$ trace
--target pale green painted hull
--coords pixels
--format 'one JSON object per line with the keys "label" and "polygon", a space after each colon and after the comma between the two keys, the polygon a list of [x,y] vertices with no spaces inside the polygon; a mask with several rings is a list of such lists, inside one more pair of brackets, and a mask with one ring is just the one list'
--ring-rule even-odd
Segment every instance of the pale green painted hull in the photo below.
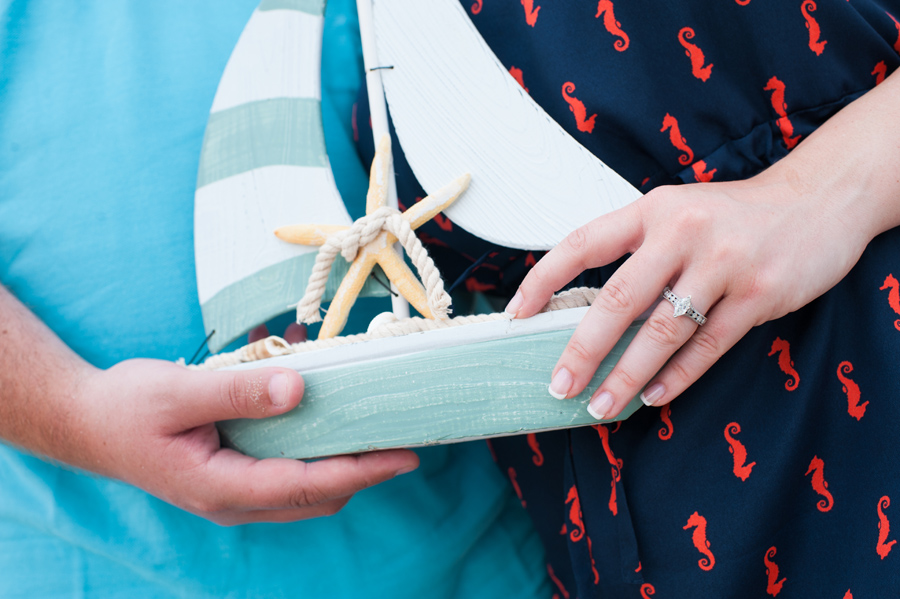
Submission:
{"label": "pale green painted hull", "polygon": [[[301,365],[295,366],[304,375],[305,395],[299,407],[283,416],[259,420],[242,420],[219,423],[223,442],[253,457],[309,458],[397,447],[412,447],[596,424],[586,409],[590,397],[618,360],[637,331],[638,323],[630,328],[601,365],[588,388],[574,399],[556,400],[547,393],[550,373],[572,334],[573,327],[501,338],[362,361],[349,357],[354,361],[306,370]],[[636,397],[616,420],[627,418],[642,405]],[[303,360],[303,354],[266,361],[270,365],[287,365],[286,360]]]}

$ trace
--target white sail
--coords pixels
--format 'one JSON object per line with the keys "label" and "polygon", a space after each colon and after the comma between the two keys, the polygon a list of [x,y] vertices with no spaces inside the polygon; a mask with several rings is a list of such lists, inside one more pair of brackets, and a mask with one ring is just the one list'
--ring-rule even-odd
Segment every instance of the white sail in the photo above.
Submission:
{"label": "white sail", "polygon": [[513,78],[488,47],[457,0],[379,0],[374,3],[374,23],[379,59],[383,66],[394,67],[381,71],[393,123],[408,161],[421,185],[430,193],[462,172],[470,172],[473,180],[465,196],[446,211],[456,224],[482,238],[504,246],[526,249],[549,249],[578,226],[635,200],[641,193],[577,142],[538,106]]}
{"label": "white sail", "polygon": [[[207,332],[216,331],[209,345],[214,352],[254,326],[285,312],[302,297],[318,247],[287,244],[273,236],[274,229],[287,224],[308,223],[348,225],[352,222],[336,188],[326,152],[321,115],[321,53],[324,0],[263,0],[248,22],[226,66],[213,103],[202,147],[195,202],[195,251],[198,291]],[[339,267],[336,278],[344,274]]]}

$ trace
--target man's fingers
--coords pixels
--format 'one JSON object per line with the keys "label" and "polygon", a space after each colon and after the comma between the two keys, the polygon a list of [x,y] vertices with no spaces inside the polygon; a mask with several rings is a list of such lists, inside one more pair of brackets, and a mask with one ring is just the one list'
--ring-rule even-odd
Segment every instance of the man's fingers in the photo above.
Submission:
{"label": "man's fingers", "polygon": [[314,518],[334,515],[344,507],[350,501],[351,497],[346,497],[329,502],[306,508],[275,510],[254,510],[243,512],[226,512],[207,517],[212,521],[224,526],[231,526],[252,523],[287,523]]}
{"label": "man's fingers", "polygon": [[555,291],[560,289],[585,270],[605,265],[636,249],[643,235],[638,206],[631,204],[594,220],[569,234],[563,241],[549,252],[531,269],[505,310],[519,318],[533,316],[547,303]]}
{"label": "man's fingers", "polygon": [[163,391],[170,399],[173,432],[185,430],[208,423],[239,418],[262,418],[285,413],[296,406],[300,402],[303,392],[303,379],[296,371],[284,368],[262,368],[242,371],[196,372],[184,370],[167,381],[168,388]]}
{"label": "man's fingers", "polygon": [[308,462],[279,458],[257,460],[228,449],[223,449],[216,452],[207,463],[203,473],[206,479],[200,501],[191,510],[214,514],[220,512],[259,510],[288,510],[325,505],[342,498],[348,498],[358,491],[415,469],[419,462],[415,453],[408,450],[393,450],[350,456],[341,456],[314,462]]}

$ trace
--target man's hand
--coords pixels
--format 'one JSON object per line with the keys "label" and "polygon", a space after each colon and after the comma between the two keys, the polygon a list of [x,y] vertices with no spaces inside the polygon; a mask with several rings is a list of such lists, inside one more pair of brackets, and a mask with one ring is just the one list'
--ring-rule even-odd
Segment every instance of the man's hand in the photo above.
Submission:
{"label": "man's hand", "polygon": [[107,370],[98,370],[82,361],[18,301],[0,286],[0,394],[0,438],[53,459],[131,483],[172,504],[223,525],[257,522],[284,522],[336,513],[357,491],[418,467],[418,457],[406,449],[332,458],[311,463],[285,459],[257,460],[221,447],[214,422],[233,418],[262,418],[282,414],[294,408],[301,400],[304,385],[300,375],[291,369],[271,368],[237,372],[199,372],[158,360],[127,360]]}

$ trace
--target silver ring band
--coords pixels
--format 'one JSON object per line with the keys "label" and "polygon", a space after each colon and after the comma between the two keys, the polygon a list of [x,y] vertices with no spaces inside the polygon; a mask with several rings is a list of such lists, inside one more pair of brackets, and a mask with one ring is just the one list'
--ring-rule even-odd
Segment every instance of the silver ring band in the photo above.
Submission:
{"label": "silver ring band", "polygon": [[707,320],[706,316],[695,310],[692,305],[691,300],[691,296],[680,298],[674,294],[667,285],[662,293],[662,297],[674,305],[674,310],[673,319],[685,314],[699,325],[702,326]]}

